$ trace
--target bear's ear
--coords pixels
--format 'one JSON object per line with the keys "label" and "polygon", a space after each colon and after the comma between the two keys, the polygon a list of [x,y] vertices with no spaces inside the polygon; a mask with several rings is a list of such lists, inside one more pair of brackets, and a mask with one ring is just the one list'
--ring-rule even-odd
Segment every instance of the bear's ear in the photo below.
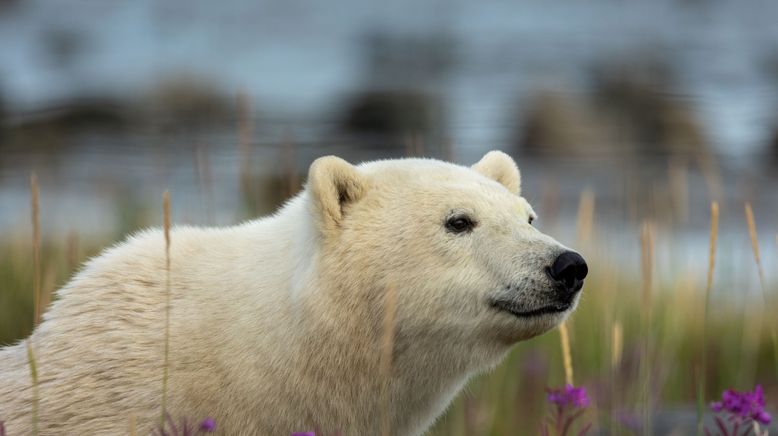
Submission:
{"label": "bear's ear", "polygon": [[499,151],[490,151],[477,163],[472,166],[472,169],[491,179],[496,181],[503,185],[510,191],[515,194],[520,195],[521,185],[521,179],[519,170],[515,162],[510,156],[503,152]]}
{"label": "bear's ear", "polygon": [[366,188],[366,181],[354,166],[342,159],[334,156],[327,156],[316,159],[310,166],[307,185],[313,204],[319,216],[321,228],[324,232],[338,227],[342,221],[344,208],[348,203],[356,201],[361,198]]}

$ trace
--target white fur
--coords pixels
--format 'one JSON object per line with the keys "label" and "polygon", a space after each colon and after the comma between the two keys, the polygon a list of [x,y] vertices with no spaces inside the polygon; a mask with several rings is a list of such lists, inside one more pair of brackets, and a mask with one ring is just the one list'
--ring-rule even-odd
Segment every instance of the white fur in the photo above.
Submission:
{"label": "white fur", "polygon": [[[565,248],[526,223],[532,209],[518,194],[520,177],[512,160],[499,152],[471,169],[432,160],[412,159],[374,162],[354,167],[337,158],[322,158],[313,165],[306,189],[272,216],[229,228],[176,227],[172,233],[169,411],[175,417],[214,417],[222,434],[287,435],[291,432],[316,429],[325,434],[361,435],[378,434],[382,416],[388,416],[392,435],[418,435],[427,429],[472,375],[496,365],[514,343],[555,327],[568,312],[525,319],[497,310],[487,303],[494,297],[512,298],[528,310],[549,300],[549,282],[543,270]],[[60,292],[41,324],[25,342],[0,350],[0,420],[5,420],[9,436],[31,433],[32,391],[25,343],[34,349],[39,373],[39,427],[42,434],[126,434],[130,416],[139,424],[139,434],[146,434],[158,421],[162,390],[165,305],[165,248],[161,230],[138,233],[92,260]],[[384,384],[381,355],[388,288],[396,294],[396,311],[390,379]],[[450,212],[471,214],[478,223],[471,233],[453,234],[445,229],[445,221]]]}

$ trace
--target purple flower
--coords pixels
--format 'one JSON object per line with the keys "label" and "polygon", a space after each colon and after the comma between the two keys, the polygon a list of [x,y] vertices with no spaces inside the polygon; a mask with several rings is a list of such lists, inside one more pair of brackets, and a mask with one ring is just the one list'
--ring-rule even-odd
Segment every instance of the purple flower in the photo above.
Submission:
{"label": "purple flower", "polygon": [[571,406],[578,408],[586,408],[590,403],[586,390],[583,386],[578,388],[568,384],[564,388],[558,389],[551,389],[547,390],[547,401],[560,407]]}
{"label": "purple flower", "polygon": [[157,436],[171,436],[175,435],[186,436],[193,436],[205,433],[209,433],[216,430],[216,421],[212,418],[207,418],[201,421],[197,427],[193,426],[186,418],[181,419],[177,425],[170,414],[166,413],[164,422],[160,424],[157,428],[153,430],[152,435]]}
{"label": "purple flower", "polygon": [[4,422],[2,421],[0,421],[0,436],[5,436],[5,431]]}
{"label": "purple flower", "polygon": [[771,421],[771,416],[764,410],[765,404],[763,391],[760,385],[757,385],[753,392],[740,392],[730,389],[725,390],[722,395],[722,401],[711,403],[711,409],[715,412],[725,412],[730,414],[737,419],[746,420],[750,419],[764,425],[769,425]]}
{"label": "purple flower", "polygon": [[202,421],[201,422],[199,426],[200,431],[207,432],[211,432],[215,431],[216,427],[216,423],[214,419],[212,418],[207,418]]}

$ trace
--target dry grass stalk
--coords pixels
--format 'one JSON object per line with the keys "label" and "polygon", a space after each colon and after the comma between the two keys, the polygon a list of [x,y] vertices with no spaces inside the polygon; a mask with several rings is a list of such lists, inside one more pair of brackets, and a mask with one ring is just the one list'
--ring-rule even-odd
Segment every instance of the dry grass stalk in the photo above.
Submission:
{"label": "dry grass stalk", "polygon": [[214,223],[213,188],[213,178],[210,161],[206,147],[198,144],[193,150],[197,178],[200,191],[200,196],[204,203],[203,212],[207,222],[210,226]]}
{"label": "dry grass stalk", "polygon": [[711,196],[711,200],[718,201],[723,200],[724,197],[719,170],[719,166],[713,154],[709,152],[701,152],[696,156],[704,179]]}
{"label": "dry grass stalk", "polygon": [[426,152],[424,142],[421,134],[418,133],[414,135],[415,137],[416,150],[415,152],[416,156],[424,156]]}
{"label": "dry grass stalk", "polygon": [[650,315],[652,300],[653,277],[655,242],[654,225],[649,222],[644,222],[641,231],[641,259],[642,287],[643,307],[647,309],[646,316]]}
{"label": "dry grass stalk", "polygon": [[455,158],[456,158],[454,150],[454,144],[453,140],[449,137],[443,141],[443,156],[446,161],[451,162],[455,162]]}
{"label": "dry grass stalk", "polygon": [[622,325],[619,321],[615,321],[612,327],[611,364],[613,369],[618,368],[621,362],[623,354],[623,329]]}
{"label": "dry grass stalk", "polygon": [[137,436],[137,432],[136,427],[137,427],[136,422],[136,416],[132,415],[129,420],[129,436]]}
{"label": "dry grass stalk", "polygon": [[554,178],[550,178],[543,181],[543,191],[541,195],[541,214],[542,224],[544,229],[552,229],[556,228],[557,221],[559,213],[559,184]]}
{"label": "dry grass stalk", "polygon": [[53,294],[56,282],[56,269],[51,266],[47,267],[42,281],[40,302],[41,312],[41,318],[43,313],[50,303],[52,294]]}
{"label": "dry grass stalk", "polygon": [[420,157],[424,155],[425,151],[423,142],[420,134],[407,134],[405,137],[405,153],[406,157]]}
{"label": "dry grass stalk", "polygon": [[708,270],[706,284],[706,308],[707,306],[707,300],[711,291],[715,266],[716,252],[719,216],[719,207],[718,202],[715,201],[711,203],[711,222],[709,242],[709,257]]}
{"label": "dry grass stalk", "polygon": [[710,208],[711,214],[711,220],[709,242],[709,258],[704,301],[702,323],[702,340],[701,365],[699,377],[697,421],[698,434],[701,434],[703,427],[703,405],[706,392],[707,362],[707,324],[708,312],[715,268],[719,215],[719,207],[718,202],[713,201]]}
{"label": "dry grass stalk", "polygon": [[78,267],[79,263],[79,237],[78,232],[72,231],[68,233],[66,241],[66,255],[68,270],[72,272]]}
{"label": "dry grass stalk", "polygon": [[655,244],[654,228],[652,224],[645,221],[641,229],[641,267],[643,288],[642,293],[642,310],[643,352],[643,358],[641,364],[641,375],[642,385],[641,389],[643,417],[643,427],[646,434],[652,434],[651,389],[650,381],[652,365],[651,360],[651,343],[652,303],[653,276]]}
{"label": "dry grass stalk", "polygon": [[591,241],[593,230],[595,199],[594,192],[590,189],[586,189],[581,192],[577,216],[577,238],[580,243],[585,244]]}
{"label": "dry grass stalk", "polygon": [[682,223],[688,220],[688,200],[689,196],[688,189],[688,174],[687,163],[685,159],[675,158],[670,161],[668,172],[669,186],[669,190],[675,215]]}
{"label": "dry grass stalk", "polygon": [[390,385],[393,356],[393,349],[394,345],[397,304],[396,286],[390,285],[387,289],[385,297],[384,307],[383,332],[381,345],[380,366],[381,380],[383,381],[382,392],[381,423],[381,431],[383,436],[391,436],[390,391]]}
{"label": "dry grass stalk", "polygon": [[300,179],[297,167],[297,150],[296,143],[292,134],[288,133],[282,145],[283,157],[286,179],[286,197],[292,197],[300,188]]}
{"label": "dry grass stalk", "polygon": [[562,350],[566,384],[573,386],[574,380],[573,375],[573,369],[570,345],[569,334],[566,322],[563,322],[559,327],[561,346]]}
{"label": "dry grass stalk", "polygon": [[160,421],[163,426],[165,421],[167,401],[167,390],[169,367],[169,347],[170,325],[170,302],[171,298],[170,267],[170,246],[171,242],[170,235],[171,222],[170,215],[170,196],[169,191],[165,191],[163,195],[163,203],[165,251],[165,288],[166,294],[165,317],[164,354],[162,396]]}
{"label": "dry grass stalk", "polygon": [[32,433],[34,436],[38,436],[39,410],[39,380],[38,376],[37,365],[30,340],[26,342],[27,348],[28,365],[30,368],[32,388]]}
{"label": "dry grass stalk", "polygon": [[250,177],[251,171],[253,131],[254,129],[252,117],[252,111],[249,98],[246,92],[240,92],[237,96],[239,157],[240,161],[239,178],[241,188],[246,196],[250,199],[252,204],[255,199]]}
{"label": "dry grass stalk", "polygon": [[41,244],[39,206],[39,189],[37,175],[33,172],[30,177],[31,195],[31,218],[33,230],[33,289],[34,313],[33,324],[36,325],[40,322],[41,312],[41,259],[40,248]]}
{"label": "dry grass stalk", "polygon": [[[769,309],[769,304],[767,290],[765,282],[763,266],[761,260],[758,242],[756,225],[752,208],[750,202],[745,202],[745,211],[755,262],[757,266],[760,286],[762,293],[763,301],[763,305],[759,313],[759,324],[755,324],[755,328],[761,329],[764,318],[763,314]],[[774,362],[776,374],[778,374],[778,337],[775,330],[774,322],[768,321],[767,327],[770,334],[774,356]]]}
{"label": "dry grass stalk", "polygon": [[760,252],[758,243],[756,226],[752,208],[750,202],[745,202],[745,213],[753,252],[758,271],[759,279],[764,299],[765,299],[764,303],[767,304],[767,299],[763,267],[761,261]]}

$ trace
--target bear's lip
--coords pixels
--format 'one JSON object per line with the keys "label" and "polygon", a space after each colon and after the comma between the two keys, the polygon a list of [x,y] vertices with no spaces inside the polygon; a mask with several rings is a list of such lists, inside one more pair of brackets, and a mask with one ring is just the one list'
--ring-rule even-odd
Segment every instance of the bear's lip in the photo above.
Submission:
{"label": "bear's lip", "polygon": [[517,317],[524,318],[534,317],[551,314],[555,314],[567,311],[572,307],[572,302],[560,302],[556,304],[544,306],[534,309],[530,309],[528,310],[517,306],[515,302],[500,300],[493,300],[490,305],[496,309],[507,312]]}

